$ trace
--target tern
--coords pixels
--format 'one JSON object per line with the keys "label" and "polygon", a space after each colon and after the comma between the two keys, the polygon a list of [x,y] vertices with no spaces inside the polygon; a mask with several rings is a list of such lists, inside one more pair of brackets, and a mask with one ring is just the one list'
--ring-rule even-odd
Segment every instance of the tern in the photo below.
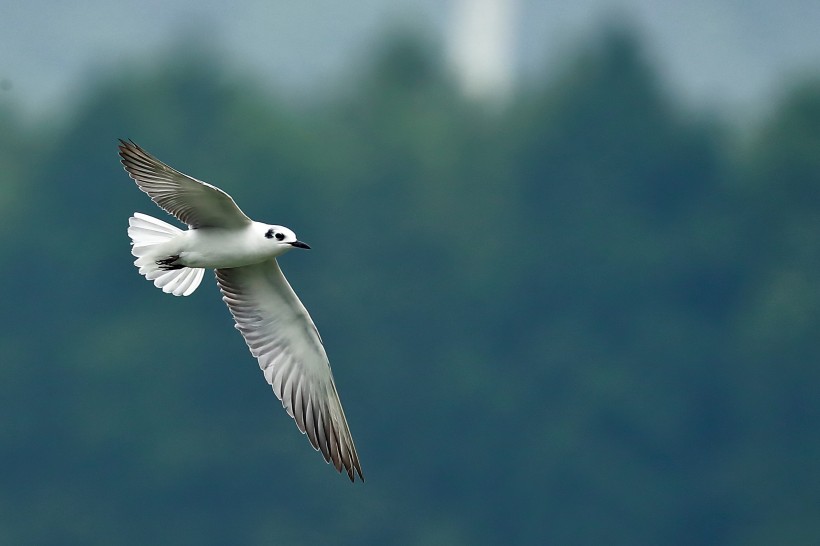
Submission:
{"label": "tern", "polygon": [[139,272],[164,292],[179,296],[192,295],[202,280],[205,269],[215,269],[217,284],[239,330],[277,397],[316,450],[340,472],[346,472],[351,481],[365,479],[337,391],[322,340],[310,316],[284,276],[275,258],[294,248],[309,249],[289,228],[252,221],[223,190],[182,173],[160,161],[133,142],[120,140],[119,155],[127,173],[158,206],[189,227],[184,231],[159,219],[137,212],[129,219],[128,233]]}

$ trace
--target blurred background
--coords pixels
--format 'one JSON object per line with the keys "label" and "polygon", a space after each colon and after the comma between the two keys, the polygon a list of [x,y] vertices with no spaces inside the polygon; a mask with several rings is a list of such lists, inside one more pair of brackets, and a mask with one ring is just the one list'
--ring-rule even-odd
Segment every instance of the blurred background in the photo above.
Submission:
{"label": "blurred background", "polygon": [[[820,545],[820,46],[820,4],[813,1],[520,0],[291,2],[57,2],[4,0],[0,5],[0,302],[0,543],[20,545],[271,544],[643,544]],[[279,260],[321,330],[368,482],[352,485],[314,452],[270,391],[211,282],[186,299],[167,296],[137,275],[129,252],[126,218],[137,210],[168,220],[128,178],[117,161],[116,138],[131,138],[179,170],[220,185],[254,218],[287,225],[314,248]]]}

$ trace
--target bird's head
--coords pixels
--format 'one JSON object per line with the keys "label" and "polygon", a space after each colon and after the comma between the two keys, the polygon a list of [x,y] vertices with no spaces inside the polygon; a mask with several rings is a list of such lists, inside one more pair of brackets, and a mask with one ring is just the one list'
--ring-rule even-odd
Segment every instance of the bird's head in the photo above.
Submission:
{"label": "bird's head", "polygon": [[294,232],[286,227],[277,225],[267,226],[263,236],[271,242],[271,243],[283,248],[283,251],[292,248],[310,249],[310,246],[303,242],[298,240]]}

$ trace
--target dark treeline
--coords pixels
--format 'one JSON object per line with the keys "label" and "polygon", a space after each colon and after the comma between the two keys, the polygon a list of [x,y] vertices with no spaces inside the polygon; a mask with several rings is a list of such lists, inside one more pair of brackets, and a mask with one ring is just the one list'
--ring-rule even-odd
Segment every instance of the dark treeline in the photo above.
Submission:
{"label": "dark treeline", "polygon": [[[267,94],[249,77],[192,52],[95,82],[67,120],[31,128],[9,108],[0,111],[0,267],[4,310],[0,333],[0,542],[4,544],[580,544],[820,544],[820,243],[820,83],[794,85],[750,136],[676,103],[630,32],[607,30],[548,80],[521,91],[508,107],[489,112],[462,99],[429,48],[407,36],[386,40],[355,83],[295,110]],[[321,330],[368,482],[354,486],[323,463],[281,408],[235,330],[212,282],[206,282],[191,298],[172,298],[140,278],[132,264],[125,228],[133,210],[168,219],[128,179],[116,159],[116,138],[132,138],[172,166],[226,188],[251,217],[291,226],[315,250],[287,255],[279,261]]]}

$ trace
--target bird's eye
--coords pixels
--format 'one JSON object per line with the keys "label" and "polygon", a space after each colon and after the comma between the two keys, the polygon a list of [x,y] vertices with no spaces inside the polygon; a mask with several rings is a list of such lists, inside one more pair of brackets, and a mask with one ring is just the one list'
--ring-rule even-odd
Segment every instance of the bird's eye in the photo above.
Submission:
{"label": "bird's eye", "polygon": [[277,241],[282,241],[285,237],[284,233],[278,232],[274,234]]}

